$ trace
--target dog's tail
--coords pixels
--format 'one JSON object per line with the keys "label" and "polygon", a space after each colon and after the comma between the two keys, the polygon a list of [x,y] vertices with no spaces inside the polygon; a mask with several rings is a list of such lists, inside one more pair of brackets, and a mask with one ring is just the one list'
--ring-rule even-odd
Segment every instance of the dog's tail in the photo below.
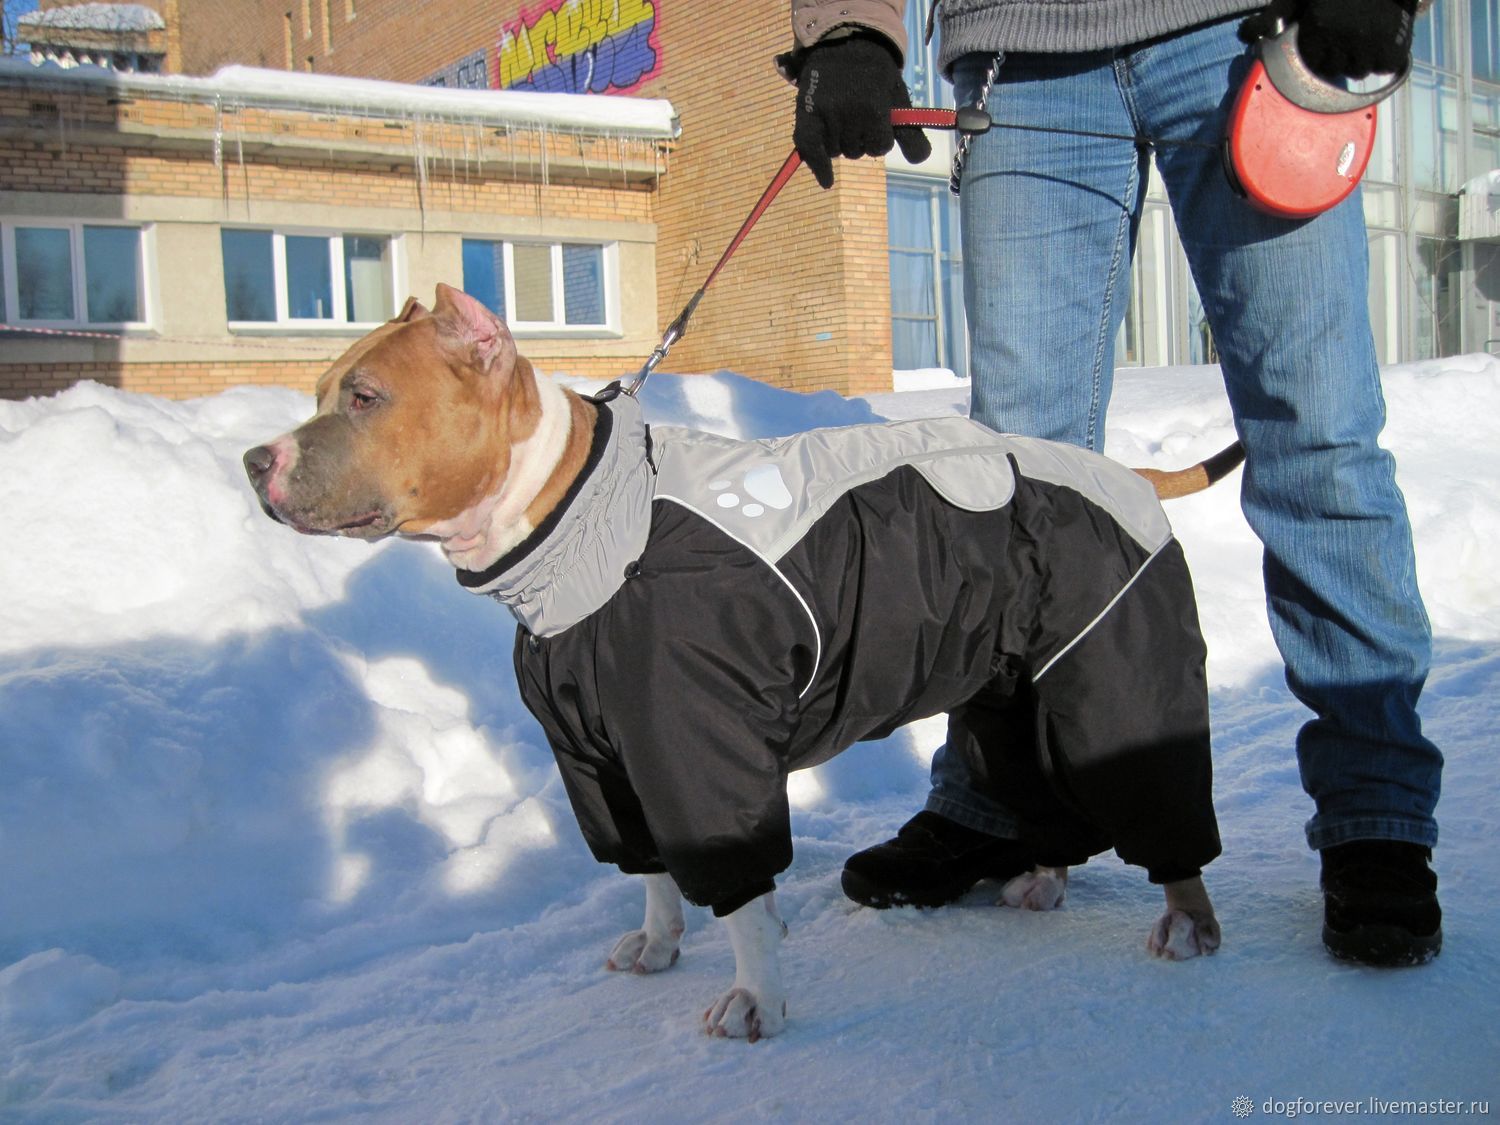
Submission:
{"label": "dog's tail", "polygon": [[1140,467],[1133,470],[1151,482],[1159,498],[1164,500],[1186,496],[1206,489],[1230,473],[1245,460],[1245,452],[1241,443],[1237,440],[1223,450],[1192,466],[1177,470],[1165,471]]}

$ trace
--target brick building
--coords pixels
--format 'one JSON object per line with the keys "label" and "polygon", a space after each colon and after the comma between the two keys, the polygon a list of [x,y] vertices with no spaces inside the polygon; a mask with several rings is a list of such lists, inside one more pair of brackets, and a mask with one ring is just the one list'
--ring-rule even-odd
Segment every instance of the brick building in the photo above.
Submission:
{"label": "brick building", "polygon": [[[790,149],[791,92],[771,63],[788,41],[785,0],[707,6],[643,0],[549,0],[541,4],[431,0],[417,11],[389,0],[295,0],[290,4],[152,0],[180,47],[182,77],[0,64],[0,274],[4,324],[33,331],[0,333],[0,395],[43,394],[83,377],[180,397],[251,381],[308,387],[318,371],[373,321],[386,319],[409,293],[428,299],[437,280],[463,285],[507,314],[523,350],[545,371],[601,376],[633,372],[707,272]],[[826,194],[800,173],[716,282],[665,368],[694,372],[726,367],[788,387],[887,390],[892,366],[885,171],[876,161],[842,167],[837,188]],[[562,116],[551,124],[527,118],[527,97]],[[51,270],[53,294],[37,290],[38,261]],[[97,312],[123,286],[122,306]]]}
{"label": "brick building", "polygon": [[[669,99],[681,122],[681,139],[656,197],[658,334],[694,292],[789,151],[794,95],[771,61],[791,44],[788,0],[525,0],[426,0],[419,12],[397,0],[307,0],[227,5],[217,0],[177,0],[182,9],[184,70],[203,74],[229,62],[427,83]],[[877,161],[842,166],[835,189],[822,193],[804,171],[783,192],[695,314],[690,332],[674,349],[668,367],[688,372],[728,368],[784,386],[854,392],[889,389],[892,347],[885,171]]]}

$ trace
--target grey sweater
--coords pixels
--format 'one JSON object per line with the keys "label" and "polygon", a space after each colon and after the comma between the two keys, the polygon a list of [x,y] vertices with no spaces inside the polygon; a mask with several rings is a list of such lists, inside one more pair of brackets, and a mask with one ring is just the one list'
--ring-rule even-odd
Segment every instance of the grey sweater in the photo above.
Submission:
{"label": "grey sweater", "polygon": [[1126,46],[1264,6],[1261,0],[943,0],[939,12],[941,32],[940,67],[946,72],[955,59],[972,52],[1074,52]]}
{"label": "grey sweater", "polygon": [[[1127,46],[1264,6],[1264,0],[942,0],[938,12],[941,35],[940,65],[945,74],[955,59],[971,52],[1028,52],[1065,53]],[[908,48],[903,20],[908,0],[792,0],[792,19],[796,48],[790,57],[794,57],[825,36],[857,27],[870,28],[887,37],[903,54]]]}

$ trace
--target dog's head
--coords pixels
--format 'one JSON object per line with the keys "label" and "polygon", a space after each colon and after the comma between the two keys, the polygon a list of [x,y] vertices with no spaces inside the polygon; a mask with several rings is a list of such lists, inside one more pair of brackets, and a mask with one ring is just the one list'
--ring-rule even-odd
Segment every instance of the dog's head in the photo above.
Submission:
{"label": "dog's head", "polygon": [[536,424],[537,398],[533,376],[504,323],[471,296],[439,283],[432,312],[411,298],[400,315],[356,342],[318,379],[316,414],[298,429],[248,451],[242,460],[266,513],[301,532],[375,539],[390,534],[419,535],[436,523],[452,520],[500,489],[509,470],[511,448]]}

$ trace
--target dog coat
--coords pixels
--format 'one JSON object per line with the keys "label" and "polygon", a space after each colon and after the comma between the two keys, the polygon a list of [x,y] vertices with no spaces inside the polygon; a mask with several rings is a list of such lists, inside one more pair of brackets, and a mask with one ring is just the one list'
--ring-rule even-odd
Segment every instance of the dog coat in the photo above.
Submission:
{"label": "dog coat", "polygon": [[669,872],[689,901],[726,913],[771,888],[792,857],[786,775],[918,718],[948,712],[950,745],[964,755],[978,779],[1017,815],[1040,863],[1076,863],[1109,846],[1161,883],[1195,874],[1220,851],[1212,805],[1204,652],[1187,566],[1149,482],[1109,460],[1069,446],[1000,434],[959,417],[813,431],[775,440],[739,441],[672,427],[646,427],[633,397],[602,400],[589,459],[564,501],[526,541],[484,572],[458,572],[461,585],[505,603],[519,622],[515,664],[523,700],[547,733],[582,832],[595,857],[633,873]]}

